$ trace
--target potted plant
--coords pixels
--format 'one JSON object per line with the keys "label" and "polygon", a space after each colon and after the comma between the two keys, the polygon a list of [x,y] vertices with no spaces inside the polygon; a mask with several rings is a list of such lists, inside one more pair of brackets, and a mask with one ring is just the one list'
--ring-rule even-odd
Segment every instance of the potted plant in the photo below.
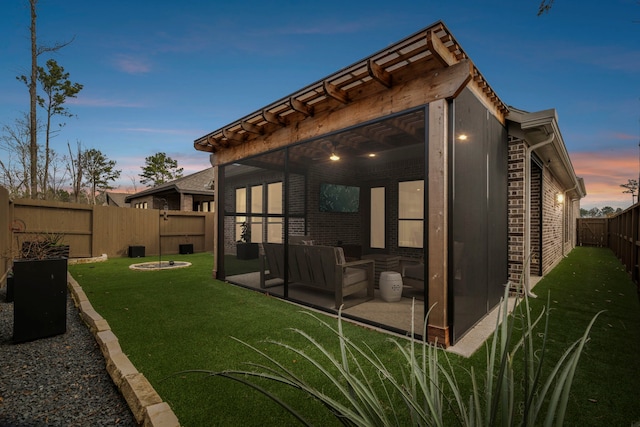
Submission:
{"label": "potted plant", "polygon": [[259,248],[257,243],[251,243],[251,231],[248,223],[244,221],[241,225],[241,234],[240,239],[237,243],[237,259],[244,260],[257,259],[259,255]]}
{"label": "potted plant", "polygon": [[20,258],[25,259],[39,259],[62,258],[69,258],[69,245],[63,243],[64,235],[60,233],[46,233],[38,236],[35,240],[23,242],[21,247]]}
{"label": "potted plant", "polygon": [[18,257],[13,260],[12,272],[13,276],[13,293],[14,315],[13,342],[18,343],[61,334],[66,332],[67,290],[67,261],[69,250],[68,245],[62,244],[62,235],[40,235],[36,240],[23,242]]}

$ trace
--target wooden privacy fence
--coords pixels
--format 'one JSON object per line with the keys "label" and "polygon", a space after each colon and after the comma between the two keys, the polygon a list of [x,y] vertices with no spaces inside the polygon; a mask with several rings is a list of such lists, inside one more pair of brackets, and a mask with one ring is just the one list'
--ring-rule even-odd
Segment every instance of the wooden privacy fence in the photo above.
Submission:
{"label": "wooden privacy fence", "polygon": [[166,216],[164,211],[153,209],[140,209],[85,205],[24,199],[10,201],[6,189],[0,187],[0,249],[4,261],[0,267],[0,275],[4,275],[11,261],[24,241],[32,240],[38,236],[60,234],[64,243],[70,245],[70,258],[96,257],[106,253],[108,257],[119,257],[128,256],[129,246],[145,246],[145,255],[150,256],[179,253],[180,245],[193,245],[194,252],[213,251],[214,235],[214,214],[209,212],[193,212],[167,211]]}
{"label": "wooden privacy fence", "polygon": [[639,203],[614,216],[606,218],[581,218],[577,220],[578,245],[609,247],[623,264],[634,282],[639,285],[640,267],[640,203]]}
{"label": "wooden privacy fence", "polygon": [[577,234],[578,238],[577,245],[582,246],[588,246],[609,247],[609,241],[608,218],[579,218],[577,221]]}
{"label": "wooden privacy fence", "polygon": [[637,284],[639,274],[638,267],[640,263],[639,255],[640,237],[639,233],[640,209],[640,204],[637,204],[619,214],[608,219],[609,235],[609,246],[612,250],[625,266],[626,270],[631,276],[632,280]]}

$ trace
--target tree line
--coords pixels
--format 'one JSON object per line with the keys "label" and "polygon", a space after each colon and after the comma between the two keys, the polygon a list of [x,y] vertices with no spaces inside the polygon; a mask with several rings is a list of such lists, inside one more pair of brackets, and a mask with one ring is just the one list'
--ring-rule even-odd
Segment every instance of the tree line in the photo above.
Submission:
{"label": "tree line", "polygon": [[580,210],[580,216],[584,218],[588,218],[607,217],[624,211],[620,208],[615,209],[609,206],[606,206],[602,208],[595,207],[589,210],[582,208]]}
{"label": "tree line", "polygon": [[[0,149],[6,154],[0,161],[0,184],[8,190],[12,198],[23,198],[80,202],[95,204],[102,201],[106,191],[114,188],[113,183],[122,175],[115,160],[111,160],[97,148],[87,147],[79,140],[73,148],[67,141],[67,153],[61,153],[52,148],[51,141],[65,125],[64,119],[76,116],[66,106],[67,100],[77,97],[85,86],[70,80],[70,75],[54,58],[47,59],[44,67],[38,65],[41,56],[56,52],[70,44],[73,40],[49,46],[38,44],[36,29],[38,0],[28,0],[30,8],[31,64],[30,75],[20,75],[15,78],[28,88],[30,111],[21,113],[12,123],[5,123],[0,130]],[[139,181],[148,187],[155,186],[182,176],[183,168],[178,167],[178,162],[161,151],[146,158]],[[132,179],[135,189],[135,179]]]}

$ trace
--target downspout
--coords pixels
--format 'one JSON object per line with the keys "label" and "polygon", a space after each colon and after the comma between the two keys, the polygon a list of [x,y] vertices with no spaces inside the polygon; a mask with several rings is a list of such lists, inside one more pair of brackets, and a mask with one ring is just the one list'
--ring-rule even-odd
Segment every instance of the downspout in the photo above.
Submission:
{"label": "downspout", "polygon": [[530,240],[531,218],[531,153],[537,149],[552,142],[555,137],[555,133],[552,132],[549,138],[541,142],[527,148],[525,156],[525,219],[524,242],[524,257],[523,261],[524,289],[528,297],[534,298],[538,297],[531,292],[530,283],[530,257],[531,259],[530,248],[531,244]]}
{"label": "downspout", "polygon": [[576,189],[578,185],[577,184],[570,189],[563,191],[563,216],[562,221],[563,225],[562,230],[562,257],[565,258],[565,244],[564,237],[566,233],[565,227],[569,226],[568,225],[565,220],[569,215],[568,205],[567,198],[567,193]]}

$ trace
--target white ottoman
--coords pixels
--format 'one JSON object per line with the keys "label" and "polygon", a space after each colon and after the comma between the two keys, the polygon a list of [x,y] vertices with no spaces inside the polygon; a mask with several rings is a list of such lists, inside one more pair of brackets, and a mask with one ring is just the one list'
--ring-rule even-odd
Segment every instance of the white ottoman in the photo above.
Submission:
{"label": "white ottoman", "polygon": [[389,271],[384,271],[380,273],[379,287],[380,289],[380,294],[383,300],[387,302],[396,302],[401,300],[402,294],[403,284],[401,274],[397,272]]}

